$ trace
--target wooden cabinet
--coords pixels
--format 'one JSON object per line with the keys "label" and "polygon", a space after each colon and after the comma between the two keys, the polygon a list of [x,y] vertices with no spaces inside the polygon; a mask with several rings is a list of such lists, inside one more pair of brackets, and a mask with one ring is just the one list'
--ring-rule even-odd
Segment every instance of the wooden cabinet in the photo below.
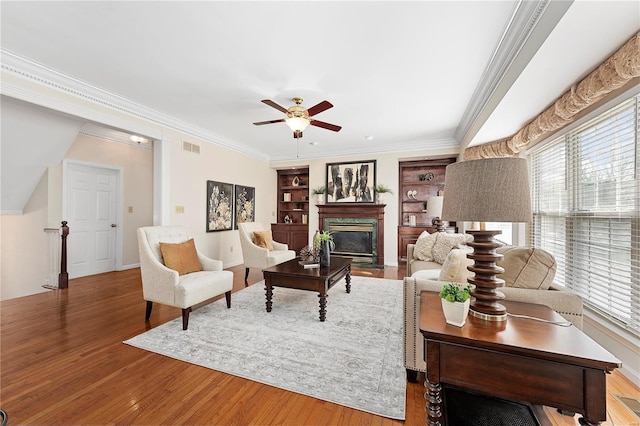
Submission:
{"label": "wooden cabinet", "polygon": [[303,247],[309,244],[308,225],[298,224],[279,224],[272,223],[271,226],[273,240],[279,242],[287,244],[291,250],[295,250],[297,255]]}
{"label": "wooden cabinet", "polygon": [[[406,263],[406,248],[407,244],[415,243],[419,235],[425,230],[436,232],[432,223],[433,217],[428,217],[426,213],[426,202],[428,197],[439,195],[439,191],[444,191],[445,175],[446,166],[455,162],[455,158],[412,161],[399,162],[399,186],[398,251],[398,260]],[[455,223],[450,223],[447,232],[455,232]],[[415,216],[415,225],[412,225],[411,216]]]}
{"label": "wooden cabinet", "polygon": [[309,190],[309,172],[307,167],[282,170],[277,170],[277,195],[278,199],[277,208],[277,223],[272,225],[272,232],[274,240],[280,242],[288,244],[289,248],[299,252],[301,248],[308,244],[308,233],[309,201],[310,197]]}

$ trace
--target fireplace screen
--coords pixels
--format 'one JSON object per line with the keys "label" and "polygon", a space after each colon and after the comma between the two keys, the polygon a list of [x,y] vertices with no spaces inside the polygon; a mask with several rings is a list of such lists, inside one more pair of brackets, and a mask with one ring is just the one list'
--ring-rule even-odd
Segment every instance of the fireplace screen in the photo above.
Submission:
{"label": "fireplace screen", "polygon": [[374,250],[373,231],[373,224],[351,224],[329,223],[329,230],[332,234],[335,245],[332,255],[350,257],[355,261],[365,263],[372,263]]}

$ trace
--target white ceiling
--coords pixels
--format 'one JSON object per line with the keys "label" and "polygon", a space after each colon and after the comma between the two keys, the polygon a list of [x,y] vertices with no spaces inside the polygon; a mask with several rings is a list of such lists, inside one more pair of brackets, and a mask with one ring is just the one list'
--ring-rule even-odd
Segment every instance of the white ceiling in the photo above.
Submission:
{"label": "white ceiling", "polygon": [[[182,2],[174,1],[2,2],[1,43],[3,51],[16,55],[156,112],[159,117],[172,117],[174,124],[216,142],[274,161],[390,151],[429,150],[483,143],[509,136],[625,43],[640,27],[640,1],[517,2],[507,1],[282,1],[216,1]],[[303,97],[308,108],[326,99],[335,106],[314,118],[343,126],[339,134],[316,127],[307,128],[298,146],[284,123],[256,126],[252,122],[283,118],[281,113],[259,101],[268,98],[285,107],[292,105],[293,96]]]}

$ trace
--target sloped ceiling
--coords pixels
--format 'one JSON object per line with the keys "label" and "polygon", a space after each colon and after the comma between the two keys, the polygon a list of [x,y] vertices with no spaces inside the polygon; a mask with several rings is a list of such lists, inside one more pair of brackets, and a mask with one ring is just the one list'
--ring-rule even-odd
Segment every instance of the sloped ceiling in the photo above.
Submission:
{"label": "sloped ceiling", "polygon": [[2,113],[2,124],[1,131],[2,145],[0,162],[1,166],[1,190],[2,194],[0,208],[3,214],[21,214],[24,207],[43,174],[47,171],[47,167],[59,165],[78,133],[83,123],[81,119],[46,108],[41,107],[1,95],[0,106]]}

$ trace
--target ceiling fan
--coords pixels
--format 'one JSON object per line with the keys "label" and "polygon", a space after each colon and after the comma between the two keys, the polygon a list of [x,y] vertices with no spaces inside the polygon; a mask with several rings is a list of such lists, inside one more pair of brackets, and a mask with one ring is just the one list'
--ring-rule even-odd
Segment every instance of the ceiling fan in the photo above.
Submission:
{"label": "ceiling fan", "polygon": [[341,126],[321,121],[311,118],[313,116],[328,109],[334,107],[331,103],[325,100],[308,109],[302,106],[303,99],[295,96],[293,100],[296,104],[287,109],[268,99],[262,100],[262,102],[286,114],[286,118],[275,120],[256,122],[252,124],[256,125],[260,125],[285,122],[289,128],[293,131],[293,137],[297,139],[301,138],[307,126],[311,125],[323,128],[337,132],[341,130]]}

